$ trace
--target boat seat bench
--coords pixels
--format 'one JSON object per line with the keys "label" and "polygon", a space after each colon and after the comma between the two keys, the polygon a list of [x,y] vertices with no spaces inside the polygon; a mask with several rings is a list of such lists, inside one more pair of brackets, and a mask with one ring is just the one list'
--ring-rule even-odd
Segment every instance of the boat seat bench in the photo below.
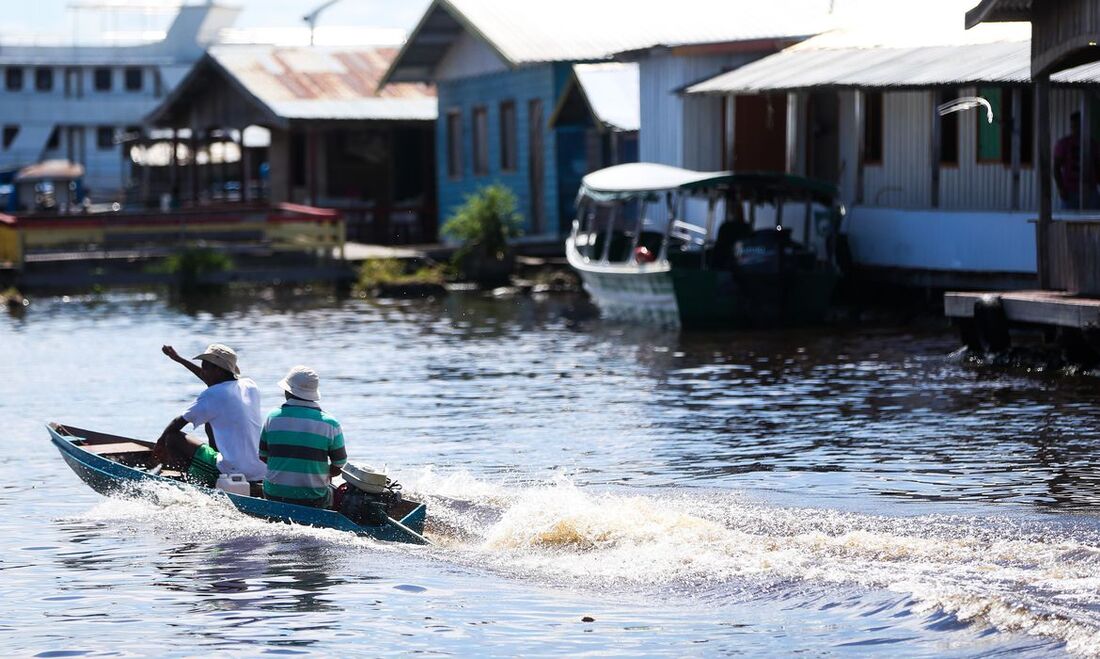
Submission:
{"label": "boat seat bench", "polygon": [[102,456],[106,455],[148,452],[152,449],[148,447],[134,442],[124,442],[104,444],[84,444],[79,447],[93,454]]}

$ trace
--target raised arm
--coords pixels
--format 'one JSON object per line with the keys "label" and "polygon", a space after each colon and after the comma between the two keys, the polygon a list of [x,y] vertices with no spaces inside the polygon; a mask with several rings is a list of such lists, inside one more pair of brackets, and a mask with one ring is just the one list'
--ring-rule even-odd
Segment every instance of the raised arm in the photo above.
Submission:
{"label": "raised arm", "polygon": [[189,371],[201,380],[201,368],[196,364],[191,361],[182,358],[171,345],[164,345],[162,348],[162,352],[171,359],[187,368]]}

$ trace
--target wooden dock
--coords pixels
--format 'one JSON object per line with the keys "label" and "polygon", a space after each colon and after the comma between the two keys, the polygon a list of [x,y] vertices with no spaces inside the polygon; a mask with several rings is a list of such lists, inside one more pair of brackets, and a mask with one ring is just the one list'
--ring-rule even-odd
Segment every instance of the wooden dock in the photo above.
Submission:
{"label": "wooden dock", "polygon": [[975,319],[975,305],[993,299],[1000,299],[1006,319],[1009,323],[1070,328],[1083,330],[1100,328],[1100,299],[1081,297],[1058,291],[1025,290],[1006,292],[950,292],[945,294],[945,314],[952,319]]}

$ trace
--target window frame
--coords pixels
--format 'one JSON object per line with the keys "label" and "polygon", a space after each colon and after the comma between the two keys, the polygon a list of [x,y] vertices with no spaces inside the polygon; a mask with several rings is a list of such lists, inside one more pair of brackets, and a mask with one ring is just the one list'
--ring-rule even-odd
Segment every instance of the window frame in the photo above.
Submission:
{"label": "window frame", "polygon": [[1015,93],[1021,94],[1021,158],[1020,165],[1021,169],[1030,169],[1034,167],[1035,137],[1034,97],[1029,88],[1003,87],[1001,108],[997,110],[997,116],[1007,117],[1006,121],[1002,122],[1001,138],[1002,146],[1002,162],[1006,168],[1012,168],[1012,130],[1014,118],[1012,114],[1013,105],[1012,98]]}
{"label": "window frame", "polygon": [[485,177],[490,175],[491,171],[489,140],[489,114],[487,106],[479,105],[472,108],[472,152],[473,160],[472,165],[474,177]]}
{"label": "window frame", "polygon": [[6,67],[4,78],[4,90],[10,92],[23,92],[26,86],[25,73],[23,67]]}
{"label": "window frame", "polygon": [[448,180],[457,181],[462,179],[464,175],[464,154],[463,145],[462,112],[461,108],[452,108],[446,112],[445,133],[446,164]]}
{"label": "window frame", "polygon": [[[992,91],[997,91],[997,103],[990,102],[994,110],[994,122],[991,127],[996,130],[994,141],[997,151],[997,155],[990,157],[983,157],[982,152],[983,139],[982,141],[983,129],[990,131],[984,106],[975,113],[974,157],[977,165],[1004,165],[1006,157],[1004,138],[1004,123],[1005,92],[1007,88],[998,86],[987,86],[975,88],[975,95],[988,101],[987,94]],[[1011,163],[1011,147],[1007,153],[1007,158]],[[1007,128],[1011,133],[1011,123]]]}
{"label": "window frame", "polygon": [[[110,67],[95,67],[92,71],[93,82],[92,86],[94,91],[100,93],[108,93],[113,91],[114,73]],[[101,87],[101,74],[107,73],[105,80],[107,81],[105,85]]]}
{"label": "window frame", "polygon": [[[939,167],[944,168],[956,169],[960,167],[961,155],[961,126],[958,113],[951,113],[940,117]],[[960,90],[953,88],[939,90],[937,107],[960,96]],[[946,160],[944,147],[948,137],[948,127],[951,127],[954,135],[954,160]],[[937,111],[934,106],[933,111]]]}
{"label": "window frame", "polygon": [[54,69],[51,67],[35,67],[34,88],[36,92],[41,92],[45,93],[54,91],[55,81]]}
{"label": "window frame", "polygon": [[[137,93],[144,91],[144,84],[145,72],[143,68],[138,66],[129,66],[124,68],[123,80],[124,84],[123,87],[126,92]],[[137,86],[131,86],[131,75],[136,73]]]}
{"label": "window frame", "polygon": [[[116,147],[115,140],[115,127],[111,126],[98,126],[96,132],[96,144],[97,150],[103,151],[112,150]],[[109,141],[104,139],[104,135],[109,135]]]}
{"label": "window frame", "polygon": [[516,100],[501,101],[499,109],[500,139],[500,168],[502,173],[516,173],[519,169],[518,115]]}
{"label": "window frame", "polygon": [[[883,166],[885,158],[885,91],[866,91],[863,95],[863,166]],[[872,153],[872,144],[877,145],[877,154]],[[876,112],[872,115],[872,106],[875,106]],[[871,140],[874,136],[878,140]]]}

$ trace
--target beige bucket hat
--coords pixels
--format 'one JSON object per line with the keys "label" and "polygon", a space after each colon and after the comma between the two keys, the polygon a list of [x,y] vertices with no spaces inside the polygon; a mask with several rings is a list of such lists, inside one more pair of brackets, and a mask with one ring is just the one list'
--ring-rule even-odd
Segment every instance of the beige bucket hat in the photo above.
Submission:
{"label": "beige bucket hat", "polygon": [[298,398],[315,402],[320,400],[319,387],[319,376],[313,369],[306,366],[294,366],[278,384],[283,390]]}
{"label": "beige bucket hat", "polygon": [[237,363],[237,355],[234,350],[222,344],[215,343],[208,346],[203,353],[193,358],[195,360],[200,360],[207,361],[217,366],[226,370],[236,376],[240,375],[240,371]]}

